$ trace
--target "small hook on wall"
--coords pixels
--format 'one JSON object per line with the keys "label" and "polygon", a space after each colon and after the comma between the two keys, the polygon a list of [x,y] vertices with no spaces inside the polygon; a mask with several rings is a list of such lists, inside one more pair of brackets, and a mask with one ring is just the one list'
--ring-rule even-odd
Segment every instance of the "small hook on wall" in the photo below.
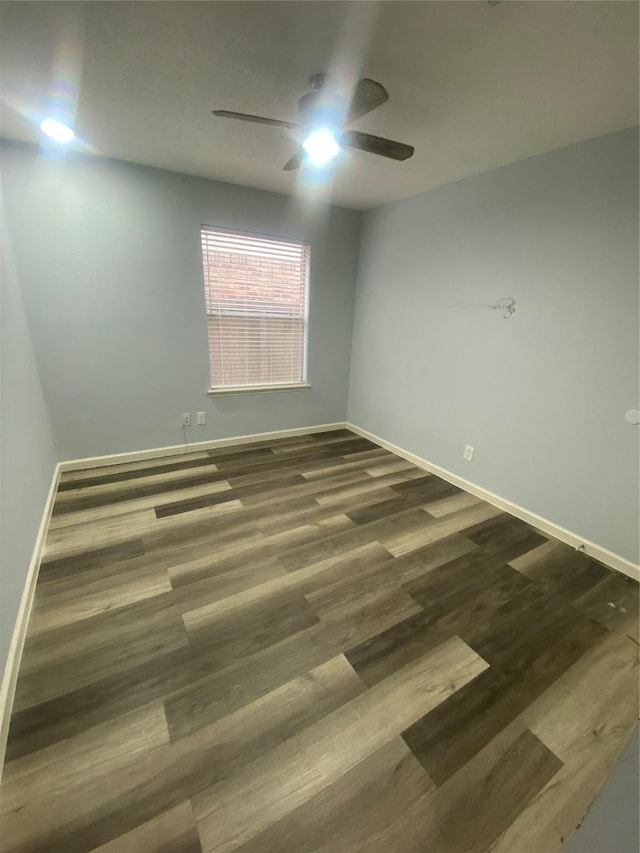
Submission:
{"label": "small hook on wall", "polygon": [[494,309],[503,311],[503,318],[506,319],[510,318],[516,310],[516,304],[515,299],[510,297],[506,297],[499,300],[493,307]]}
{"label": "small hook on wall", "polygon": [[477,310],[499,310],[503,312],[503,318],[507,319],[513,315],[516,310],[516,302],[514,298],[510,297],[505,297],[493,304],[477,305],[449,305],[446,307],[451,308]]}

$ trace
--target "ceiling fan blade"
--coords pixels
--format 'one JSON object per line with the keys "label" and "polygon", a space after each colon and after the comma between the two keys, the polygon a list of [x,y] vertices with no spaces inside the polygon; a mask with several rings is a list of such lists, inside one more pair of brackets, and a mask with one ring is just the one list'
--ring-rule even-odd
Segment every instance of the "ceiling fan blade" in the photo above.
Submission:
{"label": "ceiling fan blade", "polygon": [[300,148],[287,162],[283,168],[284,171],[293,171],[298,169],[302,166],[304,154],[303,148]]}
{"label": "ceiling fan blade", "polygon": [[268,125],[283,127],[290,129],[296,129],[300,126],[296,123],[265,117],[224,110],[213,110],[212,114],[219,117],[230,118],[250,122]]}
{"label": "ceiling fan blade", "polygon": [[389,97],[388,93],[382,84],[368,78],[363,78],[357,84],[355,88],[350,106],[347,114],[346,123],[350,123],[380,106],[387,101]]}
{"label": "ceiling fan blade", "polygon": [[395,141],[365,133],[358,131],[350,130],[343,133],[340,139],[341,146],[346,146],[399,161],[405,160],[413,156],[415,150],[413,146],[408,145]]}

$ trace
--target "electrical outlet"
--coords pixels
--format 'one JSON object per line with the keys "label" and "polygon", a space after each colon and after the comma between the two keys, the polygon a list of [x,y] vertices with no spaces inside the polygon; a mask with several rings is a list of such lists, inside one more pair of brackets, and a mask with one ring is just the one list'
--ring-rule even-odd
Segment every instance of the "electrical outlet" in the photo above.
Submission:
{"label": "electrical outlet", "polygon": [[182,426],[184,427],[191,426],[191,414],[189,413],[183,413],[182,416]]}
{"label": "electrical outlet", "polygon": [[472,461],[474,453],[474,447],[467,445],[464,450],[463,457],[466,461]]}
{"label": "electrical outlet", "polygon": [[196,424],[198,425],[202,425],[206,424],[206,413],[204,412],[197,412],[196,415]]}

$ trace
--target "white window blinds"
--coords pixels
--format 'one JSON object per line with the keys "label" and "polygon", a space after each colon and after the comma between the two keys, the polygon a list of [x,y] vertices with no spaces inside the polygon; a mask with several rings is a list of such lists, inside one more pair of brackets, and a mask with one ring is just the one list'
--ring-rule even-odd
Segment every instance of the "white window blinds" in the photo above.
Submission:
{"label": "white window blinds", "polygon": [[309,245],[261,236],[228,232],[203,226],[201,232],[206,313],[207,317],[211,388],[299,384],[306,381],[306,345],[308,317]]}

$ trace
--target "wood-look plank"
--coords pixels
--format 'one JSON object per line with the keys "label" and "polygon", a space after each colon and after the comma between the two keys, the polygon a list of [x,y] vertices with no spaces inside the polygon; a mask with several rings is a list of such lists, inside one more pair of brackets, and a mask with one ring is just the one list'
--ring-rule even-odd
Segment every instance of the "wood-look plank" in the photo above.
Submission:
{"label": "wood-look plank", "polygon": [[610,571],[589,557],[565,545],[560,545],[535,562],[519,567],[521,572],[541,587],[548,595],[552,595],[554,600],[571,603],[578,599],[597,585],[609,577]]}
{"label": "wood-look plank", "polygon": [[640,591],[638,584],[628,577],[615,573],[609,573],[604,579],[592,586],[572,601],[572,605],[581,612],[590,618],[609,629],[622,632],[638,643]]}
{"label": "wood-look plank", "polygon": [[178,457],[168,457],[132,463],[90,469],[80,472],[71,472],[74,476],[62,476],[59,490],[61,494],[67,492],[115,483],[123,483],[129,480],[138,480],[153,476],[205,467],[211,472],[215,471],[216,467],[211,458],[205,454],[183,454]]}
{"label": "wood-look plank", "polygon": [[[20,678],[17,685],[13,709],[15,713],[38,705],[83,687],[143,665],[160,655],[187,648],[188,637],[180,617],[163,616],[157,625],[150,619],[141,625],[133,624],[116,634],[110,629],[99,631],[87,641],[87,636],[94,632],[85,622],[75,622],[79,629],[69,640],[56,643],[61,631],[36,634],[30,645],[25,649]],[[44,640],[42,646],[34,649],[33,642],[35,638]]]}
{"label": "wood-look plank", "polygon": [[354,526],[346,515],[332,515],[313,523],[305,524],[266,536],[262,536],[246,544],[239,544],[220,549],[217,554],[180,564],[169,569],[169,575],[174,586],[208,577],[213,569],[220,571],[229,571],[251,563],[260,564],[267,558],[276,556],[296,544],[320,542]]}
{"label": "wood-look plank", "polygon": [[[305,443],[284,443],[276,445],[272,442],[265,442],[265,447],[268,443],[272,458],[264,457],[270,464],[275,461],[283,465],[293,462],[294,464],[311,462],[315,459],[325,459],[327,464],[331,464],[330,460],[338,460],[339,456],[332,449],[317,441],[309,441]],[[239,464],[243,464],[243,460],[238,457]],[[250,467],[257,469],[258,463]],[[222,459],[217,461],[226,461]]]}
{"label": "wood-look plank", "polygon": [[523,718],[538,738],[562,760],[563,767],[501,835],[492,849],[501,853],[527,848],[559,853],[582,819],[604,779],[609,775],[617,758],[632,738],[637,726],[638,712],[638,647],[621,633],[606,633],[602,642],[594,646],[557,681],[523,712]]}
{"label": "wood-look plank", "polygon": [[448,515],[455,512],[475,506],[482,503],[481,499],[471,494],[464,492],[460,492],[449,497],[445,497],[430,501],[423,506],[431,516],[438,518]]}
{"label": "wood-look plank", "polygon": [[[160,655],[149,661],[117,674],[75,689],[38,705],[13,714],[7,752],[8,759],[12,760],[84,731],[109,719],[161,699],[168,703],[174,693],[179,694],[181,690],[194,691],[194,687],[209,676],[219,675],[219,662],[210,659],[206,649],[198,651],[189,646]],[[219,715],[226,711],[223,701]],[[271,689],[271,682],[267,681],[266,689]],[[234,670],[229,667],[229,678]],[[249,660],[255,661],[257,654]]]}
{"label": "wood-look plank", "polygon": [[328,444],[339,442],[343,442],[348,439],[360,438],[357,434],[347,428],[342,428],[340,429],[311,433],[308,437],[316,441]]}
{"label": "wood-look plank", "polygon": [[[110,541],[115,544],[125,544],[131,541],[132,536],[145,539],[160,536],[177,539],[173,532],[184,533],[182,519],[172,517],[157,519],[153,510],[142,510],[123,518],[116,516],[94,523],[77,525],[68,528],[52,530],[48,536],[45,548],[45,557],[51,560],[85,554],[87,548],[101,547]],[[226,502],[204,507],[190,512],[190,521],[195,524],[199,522],[207,527],[218,519],[229,516],[242,510],[242,504],[237,500],[230,500]]]}
{"label": "wood-look plank", "polygon": [[111,841],[94,849],[95,853],[201,853],[202,849],[200,843],[198,832],[190,801],[182,803]]}
{"label": "wood-look plank", "polygon": [[[639,697],[637,692],[626,692],[625,687],[630,683],[637,682],[640,664],[637,648],[626,638],[605,633],[600,643],[595,644],[536,702],[527,707],[522,716],[535,734],[566,763],[587,750],[589,743],[597,741],[612,756],[619,754],[606,742],[608,736],[625,739],[632,733],[638,718]],[[610,716],[622,702],[620,710],[625,722],[626,735],[617,730]],[[597,695],[593,694],[593,677],[597,674],[599,678]]]}
{"label": "wood-look plank", "polygon": [[424,801],[433,788],[433,784],[401,738],[395,737],[299,807],[238,848],[239,853],[289,853],[294,850],[298,853],[313,853],[318,850],[330,853],[354,849],[362,843],[370,851],[393,849],[387,844],[380,847],[379,842],[389,824],[414,804]]}
{"label": "wood-look plank", "polygon": [[[142,509],[153,509],[158,503],[158,495],[154,494],[150,496],[110,502],[97,507],[67,511],[53,515],[50,524],[50,530],[88,523],[94,523],[113,516],[122,516]],[[214,483],[204,483],[184,489],[177,489],[171,492],[171,500],[175,501],[188,499],[217,492],[227,491],[232,488],[229,482],[224,480]]]}
{"label": "wood-look plank", "polygon": [[[71,785],[80,777],[86,785],[92,779],[106,776],[115,772],[122,766],[150,750],[169,743],[169,733],[162,703],[153,703],[88,730],[74,737],[57,742],[42,750],[7,764],[4,771],[0,802],[0,813],[6,817],[15,811],[20,811],[25,799],[31,799],[41,801]],[[5,823],[5,831],[10,832],[9,825]]]}
{"label": "wood-look plank", "polygon": [[[363,838],[361,833],[351,833],[348,839],[349,847],[349,853],[369,853],[372,849],[378,853],[383,853],[390,850],[401,850],[405,853],[423,853],[428,848],[428,834],[425,830],[425,810],[429,799],[428,795],[421,797],[409,805],[409,799],[402,813],[402,819],[397,815],[384,826],[378,825],[375,840],[375,847],[372,848],[366,838]],[[331,845],[324,846],[318,849],[318,853],[329,853],[332,849]]]}
{"label": "wood-look plank", "polygon": [[389,566],[401,584],[407,588],[410,583],[418,580],[429,573],[478,550],[476,544],[459,534],[454,534],[410,552],[400,557],[395,557]]}
{"label": "wood-look plank", "polygon": [[261,535],[254,518],[239,501],[226,504],[203,508],[178,517],[159,520],[156,526],[145,532],[142,538],[146,556],[153,560],[172,560],[173,564],[216,552],[220,548],[237,544],[239,540],[258,540]]}
{"label": "wood-look plank", "polygon": [[550,606],[536,587],[508,568],[503,566],[496,572],[494,586],[480,592],[465,605],[461,605],[448,617],[440,616],[438,623],[457,627],[462,637],[493,666],[508,666],[515,652],[533,647],[538,643],[543,629],[552,633],[559,625],[562,629],[572,623],[572,616],[565,608]]}
{"label": "wood-look plank", "polygon": [[524,541],[518,536],[504,543],[489,543],[472,549],[440,566],[435,566],[433,571],[421,574],[405,583],[405,588],[425,609],[445,614],[456,611],[460,604],[468,603],[478,592],[495,590],[496,596],[492,610],[497,608],[502,601],[498,584],[504,579],[511,580],[515,590],[522,591],[528,588],[537,589],[537,587],[509,566],[505,565],[510,555],[521,553],[531,541],[527,532]]}
{"label": "wood-look plank", "polygon": [[43,688],[49,680],[49,673],[60,672],[60,687],[67,684],[61,673],[68,672],[73,683],[73,665],[77,662],[78,676],[76,687],[86,683],[82,673],[92,672],[90,681],[94,681],[185,645],[186,634],[182,620],[183,614],[198,607],[203,600],[217,600],[286,574],[275,559],[262,561],[241,571],[222,572],[174,589],[169,593],[129,604],[117,609],[96,614],[86,624],[74,622],[28,638],[23,657],[24,677],[35,683],[40,677]]}
{"label": "wood-look plank", "polygon": [[253,466],[267,460],[272,460],[273,456],[273,449],[267,446],[261,447],[244,446],[242,449],[235,448],[215,449],[209,452],[210,457],[215,460],[220,468],[236,468],[239,466],[246,467]]}
{"label": "wood-look plank", "polygon": [[257,449],[266,448],[270,449],[274,453],[281,449],[312,448],[318,444],[313,436],[306,434],[295,435],[278,438],[270,438],[247,442],[233,443],[223,446],[208,449],[206,452],[210,457],[223,457],[230,454],[236,454]]}
{"label": "wood-look plank", "polygon": [[481,780],[474,780],[475,784],[456,790],[454,796],[442,797],[436,791],[432,804],[438,820],[434,820],[434,829],[437,834],[431,849],[449,853],[469,853],[476,850],[487,850],[549,782],[553,779],[562,767],[562,761],[529,731],[525,731],[507,749]]}
{"label": "wood-look plank", "polygon": [[[296,454],[274,454],[274,461],[246,469],[242,472],[239,471],[228,473],[227,479],[234,487],[238,487],[267,480],[273,481],[288,476],[292,473],[298,473],[308,480],[327,478],[374,466],[388,461],[389,454],[384,457],[367,462],[363,461],[349,462],[345,458],[332,454],[324,449]],[[319,477],[313,477],[317,473]]]}
{"label": "wood-look plank", "polygon": [[371,476],[373,471],[377,471],[395,461],[396,457],[381,449],[375,456],[369,456],[364,459],[348,460],[343,457],[337,457],[329,461],[325,465],[311,468],[305,465],[303,475],[307,480],[328,479],[355,470],[363,470]]}
{"label": "wood-look plank", "polygon": [[[400,849],[417,853],[427,850],[437,853],[476,853],[489,850],[503,828],[516,819],[536,797],[545,784],[552,784],[563,763],[529,731],[511,726],[476,758],[468,763],[462,771],[442,786],[413,801],[408,798],[408,806],[390,817],[371,848],[367,848],[365,839],[348,847],[349,851]],[[524,846],[513,850],[544,849]]]}
{"label": "wood-look plank", "polygon": [[263,597],[240,613],[237,609],[230,613],[224,613],[214,620],[210,620],[195,627],[187,621],[187,633],[192,647],[206,648],[209,665],[222,669],[242,659],[250,656],[318,623],[319,618],[302,595],[291,592]]}
{"label": "wood-look plank", "polygon": [[421,509],[413,509],[385,518],[365,524],[355,525],[343,532],[326,538],[319,542],[315,542],[290,549],[280,557],[286,569],[295,570],[327,558],[339,553],[346,549],[373,541],[377,541],[384,545],[384,539],[389,538],[392,533],[399,530],[405,531],[415,529],[422,529],[428,522],[426,514]]}
{"label": "wood-look plank", "polygon": [[202,666],[210,671],[199,678],[192,678],[190,684],[175,691],[166,701],[166,710],[172,732],[178,737],[196,730],[235,710],[243,704],[271,690],[334,657],[381,631],[415,614],[420,608],[404,594],[384,591],[360,608],[355,621],[351,611],[346,612],[346,618],[328,619],[281,641],[221,671],[212,672],[207,658]]}
{"label": "wood-look plank", "polygon": [[92,544],[107,542],[127,541],[136,536],[141,537],[145,530],[149,529],[155,522],[155,515],[152,507],[129,513],[125,516],[117,515],[111,515],[61,529],[53,527],[49,530],[45,547],[45,556],[53,558],[61,554],[70,553],[77,553],[79,549],[85,549]]}
{"label": "wood-look plank", "polygon": [[[48,743],[58,730],[67,731],[69,727],[92,725],[100,718],[100,707],[102,702],[104,713],[119,713],[162,694],[163,688],[167,694],[198,679],[198,674],[213,673],[222,667],[220,658],[204,650],[198,657],[192,650],[182,649],[180,640],[175,650],[168,644],[156,658],[137,665],[135,655],[121,657],[120,662],[129,666],[123,673],[119,662],[111,660],[99,679],[87,684],[86,679],[80,679],[75,690],[56,699],[16,715],[17,725],[24,728],[24,737],[14,732],[14,747],[19,751],[37,748],[40,742]],[[192,584],[176,591],[164,601],[157,599],[122,608],[120,619],[117,612],[98,617],[104,626],[97,634],[107,638],[117,632],[122,636],[132,636],[136,622],[144,619],[149,631],[153,630],[154,621],[158,621],[161,633],[156,641],[160,645],[172,623],[173,614],[186,612],[208,592],[212,581],[206,580],[200,584]],[[84,712],[68,718],[65,708],[74,706],[74,701],[82,705]],[[50,693],[53,687],[46,678],[42,686]],[[27,695],[32,696],[33,684],[26,683]],[[308,612],[303,619],[308,623],[316,621]],[[46,719],[51,726],[42,726],[40,719]],[[87,656],[86,666],[91,667],[91,656]],[[242,639],[237,642],[241,646],[249,641]],[[30,682],[38,681],[35,673]],[[58,642],[61,636],[52,632]]]}
{"label": "wood-look plank", "polygon": [[[114,839],[211,786],[232,778],[245,766],[362,693],[364,687],[344,658],[338,656],[252,701],[238,705],[235,711],[175,742],[137,755],[119,771],[117,788],[111,779],[103,776],[87,785],[82,784],[82,778],[69,792],[58,792],[42,803],[28,802],[20,826],[25,828],[22,837],[33,838],[39,831],[43,851],[63,850],[78,853]],[[40,820],[34,823],[35,814],[41,815]]]}
{"label": "wood-look plank", "polygon": [[[237,477],[241,475],[241,468],[247,471],[275,470],[278,464],[286,466],[289,461],[305,463],[313,463],[314,460],[323,459],[328,460],[323,464],[331,464],[330,460],[336,458],[336,454],[329,448],[316,442],[277,444],[273,441],[264,442],[260,446],[250,445],[256,449],[268,449],[269,453],[258,459],[251,457],[251,450],[239,450],[238,445],[209,451],[209,455],[213,461],[225,465],[225,470],[234,469]],[[242,445],[245,449],[249,445]]]}
{"label": "wood-look plank", "polygon": [[[237,500],[244,501],[248,496],[274,492],[274,481],[266,481],[235,488],[229,491],[219,491],[190,498],[156,505],[155,512],[157,518],[161,518],[198,509],[231,500]],[[277,481],[277,488],[285,490],[305,482],[301,475],[297,474]]]}
{"label": "wood-look plank", "polygon": [[210,625],[219,618],[229,616],[235,618],[258,604],[264,599],[280,595],[285,596],[293,592],[304,595],[346,578],[352,579],[388,561],[391,557],[382,546],[374,542],[354,549],[311,565],[294,572],[283,572],[277,577],[228,597],[219,598],[184,614],[184,621],[188,631],[196,631],[201,627]]}
{"label": "wood-look plank", "polygon": [[498,545],[504,541],[510,541],[517,537],[522,538],[528,534],[532,537],[531,541],[536,544],[530,547],[538,547],[546,542],[546,538],[538,531],[523,521],[504,512],[501,512],[485,520],[481,520],[467,529],[465,535],[479,545],[491,544]]}
{"label": "wood-look plank", "polygon": [[417,659],[447,638],[455,634],[447,628],[440,630],[430,625],[423,611],[419,611],[408,618],[369,638],[346,652],[346,657],[365,684],[370,687]]}
{"label": "wood-look plank", "polygon": [[152,576],[166,576],[166,566],[152,563],[146,559],[147,554],[143,554],[114,562],[97,571],[93,567],[77,570],[58,577],[53,574],[38,585],[34,605],[35,609],[54,608],[67,601],[71,603],[100,591],[107,593],[110,589],[117,593],[121,586]]}
{"label": "wood-look plank", "polygon": [[99,569],[119,561],[142,555],[144,551],[144,545],[141,538],[136,538],[112,545],[108,545],[95,549],[87,549],[71,556],[61,557],[49,557],[45,555],[40,565],[38,583],[44,583],[51,579],[65,577],[87,569]]}
{"label": "wood-look plank", "polygon": [[[365,682],[370,685],[417,657],[447,636],[458,634],[490,663],[496,659],[495,647],[513,649],[513,638],[504,636],[509,625],[516,632],[526,607],[541,600],[540,591],[515,571],[503,565],[487,547],[480,548],[461,537],[455,536],[395,560],[391,564],[404,586],[422,606],[423,610],[408,620],[390,628],[350,651],[347,656]],[[492,641],[499,630],[503,645]]]}
{"label": "wood-look plank", "polygon": [[243,499],[244,506],[257,508],[269,506],[276,499],[283,495],[287,500],[297,497],[313,496],[317,501],[321,496],[335,495],[341,492],[340,499],[345,496],[343,491],[349,486],[349,494],[357,495],[368,490],[378,489],[396,484],[410,478],[412,472],[402,472],[402,474],[390,475],[374,479],[363,470],[355,470],[326,480],[310,481],[305,480],[304,484],[295,486],[284,491],[279,492],[275,490],[265,493],[250,495]]}
{"label": "wood-look plank", "polygon": [[527,567],[536,563],[541,559],[545,558],[562,545],[556,540],[550,540],[541,544],[537,547],[509,561],[509,565],[525,574]]}
{"label": "wood-look plank", "polygon": [[136,477],[136,472],[130,472],[126,481],[115,478],[92,484],[85,480],[79,490],[68,488],[57,495],[54,514],[98,507],[118,501],[133,500],[156,495],[169,491],[200,487],[209,483],[213,493],[216,483],[231,481],[261,482],[279,478],[283,470],[311,470],[329,465],[338,465],[345,461],[327,448],[318,448],[310,452],[288,455],[284,459],[269,450],[260,450],[260,456],[246,452],[227,454],[217,466],[209,456],[206,464],[193,467],[177,467],[161,473],[157,467]]}
{"label": "wood-look plank", "polygon": [[[228,500],[234,501],[241,498],[244,507],[253,507],[257,511],[264,509],[272,509],[278,502],[290,503],[296,499],[302,499],[315,496],[343,485],[370,481],[371,477],[362,470],[350,470],[335,477],[326,482],[309,482],[299,474],[298,486],[281,482],[285,478],[262,478],[251,486],[232,489],[230,493],[223,495],[218,495],[216,499],[221,501]],[[386,484],[382,482],[378,487],[382,487]]]}
{"label": "wood-look plank", "polygon": [[453,534],[458,533],[480,522],[498,515],[501,511],[487,504],[482,504],[449,515],[438,519],[430,519],[427,513],[423,511],[425,521],[415,528],[384,536],[380,538],[380,542],[395,556],[400,556],[418,548]]}
{"label": "wood-look plank", "polygon": [[354,510],[372,509],[379,504],[385,504],[397,497],[391,486],[385,486],[375,489],[359,490],[356,494],[336,495],[328,502],[318,502],[316,503],[326,509],[330,509],[336,512],[345,513],[349,518]]}
{"label": "wood-look plank", "polygon": [[186,451],[185,453],[119,463],[109,464],[76,470],[62,471],[60,477],[61,483],[79,482],[108,474],[116,474],[130,471],[139,472],[145,469],[150,469],[163,466],[169,463],[189,461],[200,459],[211,459],[205,451]]}
{"label": "wood-look plank", "polygon": [[193,599],[199,590],[203,593],[201,600],[207,600],[214,603],[247,590],[251,590],[271,580],[287,575],[277,556],[256,554],[236,560],[230,559],[217,560],[207,557],[170,567],[168,571],[173,591],[190,584],[194,589]]}
{"label": "wood-look plank", "polygon": [[355,436],[355,437],[340,441],[331,442],[330,446],[332,451],[340,455],[351,456],[356,453],[367,451],[375,451],[380,450],[378,446],[366,439]]}
{"label": "wood-look plank", "polygon": [[326,623],[345,622],[351,618],[355,621],[361,611],[376,602],[387,599],[398,603],[399,607],[406,607],[408,614],[416,611],[415,601],[405,592],[388,572],[375,569],[354,578],[338,581],[318,591],[309,593],[305,596],[315,613]]}
{"label": "wood-look plank", "polygon": [[340,457],[332,448],[318,442],[276,444],[272,442],[263,442],[261,446],[243,446],[250,449],[239,450],[235,447],[229,447],[210,452],[211,457],[220,469],[228,472],[233,470],[237,476],[244,472],[264,470],[276,470],[279,465],[286,465],[290,462],[297,464],[311,464],[316,460],[325,460],[325,464],[332,464],[330,460],[336,460]]}
{"label": "wood-look plank", "polygon": [[[420,802],[390,822],[380,840],[380,850],[393,849],[394,839],[400,839],[400,849],[419,852],[427,849],[436,853],[473,853],[490,850],[502,829],[523,813],[536,798],[545,785],[553,785],[563,763],[518,720],[506,728],[454,776],[441,786],[433,790]],[[413,829],[405,843],[407,822]],[[513,850],[545,849],[525,846]]]}
{"label": "wood-look plank", "polygon": [[321,520],[338,515],[345,515],[349,516],[345,509],[349,509],[354,502],[357,506],[368,504],[373,494],[378,496],[379,492],[372,493],[368,492],[356,498],[348,498],[349,507],[339,504],[323,507],[319,506],[312,495],[300,497],[293,500],[276,501],[270,506],[263,506],[252,508],[245,508],[245,516],[254,520],[255,528],[265,535],[287,531],[308,523],[316,523]]}
{"label": "wood-look plank", "polygon": [[[457,488],[433,476],[429,482],[428,497],[425,488],[419,489],[414,493],[403,494],[393,484],[390,488],[393,493],[389,500],[375,507],[360,509],[354,506],[353,511],[348,513],[354,522],[361,524],[391,516],[401,511],[418,508],[425,509],[428,519],[433,515],[429,511],[432,505],[436,505],[445,496],[459,497]],[[414,480],[423,478],[423,472],[416,468],[409,469]],[[476,500],[472,502],[464,501],[455,509],[463,509],[480,502]],[[406,482],[410,482],[412,478],[407,478]],[[439,513],[443,515],[448,513]]]}
{"label": "wood-look plank", "polygon": [[409,482],[399,484],[395,489],[399,494],[409,500],[416,498],[422,498],[425,503],[436,498],[454,495],[460,493],[459,488],[431,474],[427,474],[420,469],[414,468],[417,476]]}
{"label": "wood-look plank", "polygon": [[[40,570],[39,585],[54,580],[58,586],[64,577],[71,584],[75,578],[80,584],[91,580],[90,574],[101,577],[113,576],[115,583],[117,574],[142,571],[146,568],[165,569],[180,563],[207,556],[242,539],[248,542],[260,539],[256,515],[232,504],[223,507],[207,508],[190,513],[188,518],[176,520],[171,518],[155,523],[136,540],[125,541],[122,545],[116,543],[114,552],[107,550],[102,560],[101,550],[91,546],[83,553],[74,547],[69,556],[56,556],[55,565],[50,567],[51,557],[46,558]],[[311,498],[305,506],[318,508]],[[93,573],[93,566],[102,570],[98,573]],[[71,533],[76,538],[77,530]],[[82,565],[88,556],[87,564]]]}
{"label": "wood-look plank", "polygon": [[405,731],[402,736],[438,786],[448,779],[555,681],[589,649],[600,641],[606,629],[579,616],[563,625],[556,625],[554,635],[547,631],[538,640],[517,649],[509,662],[501,667],[492,667]]}
{"label": "wood-look plank", "polygon": [[64,490],[57,494],[53,510],[54,514],[98,507],[120,500],[130,500],[160,494],[174,490],[196,487],[205,483],[214,483],[227,480],[227,475],[219,470],[212,463],[194,468],[178,469],[162,473],[151,473],[141,477],[131,477],[124,481],[116,480]]}
{"label": "wood-look plank", "polygon": [[379,457],[384,453],[388,453],[383,448],[375,447],[373,449],[361,450],[343,455],[343,458],[347,461],[352,461],[368,459],[375,459]]}
{"label": "wood-look plank", "polygon": [[88,619],[94,615],[105,611],[117,609],[131,603],[154,597],[172,589],[171,582],[167,572],[148,571],[121,581],[116,586],[99,580],[84,585],[74,595],[66,591],[61,595],[52,594],[51,588],[54,584],[49,584],[48,594],[43,597],[36,597],[30,620],[29,630],[32,637],[60,626]]}
{"label": "wood-look plank", "polygon": [[[390,740],[421,712],[425,713],[484,669],[487,665],[460,641],[453,638],[432,651],[422,659],[397,673],[350,702],[304,732],[291,738],[263,759],[259,759],[229,782],[195,796],[193,803],[204,849],[214,851],[229,851],[252,838],[335,781]],[[273,785],[274,778],[279,780],[278,786]],[[313,773],[308,772],[309,765],[314,768]]]}
{"label": "wood-look plank", "polygon": [[392,457],[392,460],[384,464],[372,466],[367,466],[366,470],[371,476],[375,477],[407,470],[416,470],[413,464],[405,460],[400,460]]}
{"label": "wood-look plank", "polygon": [[423,501],[418,499],[411,501],[401,497],[391,486],[388,490],[392,493],[384,502],[378,502],[374,505],[352,506],[347,514],[355,523],[359,525],[381,520],[412,509],[420,509],[423,505]]}
{"label": "wood-look plank", "polygon": [[343,485],[332,489],[328,489],[321,494],[317,495],[315,499],[321,505],[328,505],[342,502],[347,498],[353,496],[357,497],[368,491],[378,491],[383,487],[393,487],[406,481],[417,475],[416,469],[407,469],[397,473],[387,474],[374,478],[367,474],[367,479],[348,485]]}

